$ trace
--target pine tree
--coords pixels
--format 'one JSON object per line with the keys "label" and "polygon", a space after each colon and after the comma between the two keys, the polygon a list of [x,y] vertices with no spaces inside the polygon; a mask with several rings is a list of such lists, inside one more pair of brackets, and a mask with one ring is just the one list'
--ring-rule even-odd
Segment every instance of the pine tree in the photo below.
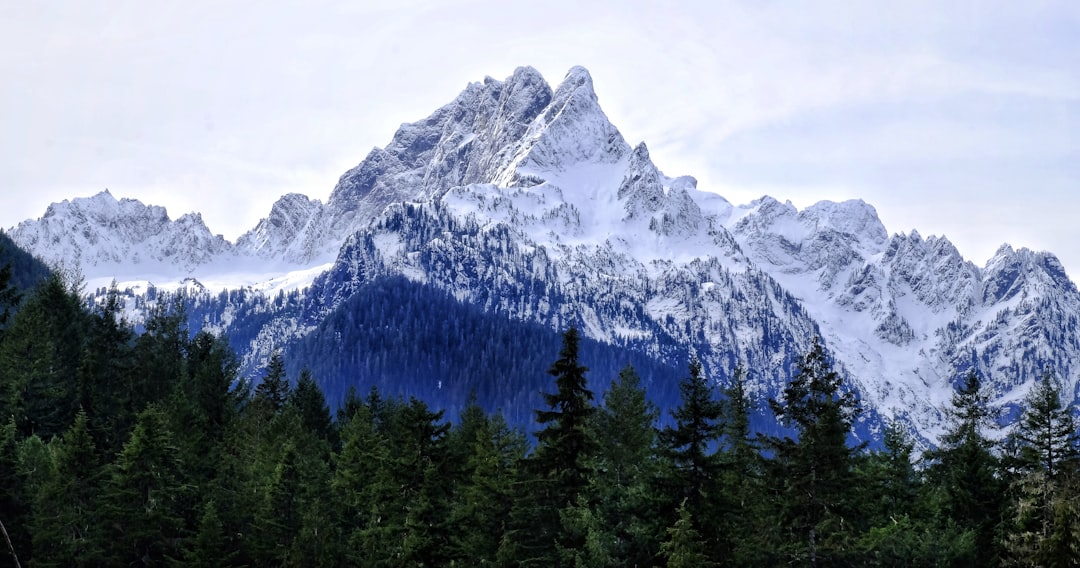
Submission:
{"label": "pine tree", "polygon": [[1060,385],[1052,375],[1047,374],[1033,386],[1026,399],[1023,414],[1011,438],[1018,451],[1009,464],[1016,478],[1012,483],[1011,516],[1005,543],[1009,557],[1015,562],[1022,563],[1029,562],[1046,565],[1054,562],[1053,534],[1065,534],[1055,524],[1065,510],[1067,476],[1074,472],[1078,453],[1075,425],[1070,411],[1062,406],[1060,398]]}
{"label": "pine tree", "polygon": [[79,403],[92,419],[95,440],[103,455],[111,456],[119,452],[133,425],[138,409],[132,407],[133,371],[135,362],[133,356],[134,333],[122,316],[122,302],[114,282],[109,290],[104,303],[96,308],[90,316],[86,339],[79,369]]}
{"label": "pine tree", "polygon": [[677,511],[678,519],[673,526],[667,529],[669,538],[661,547],[661,555],[668,560],[666,566],[673,568],[704,568],[712,564],[705,552],[706,546],[692,521],[692,516],[685,499]]}
{"label": "pine tree", "polygon": [[593,393],[587,389],[585,374],[587,370],[578,360],[579,337],[576,329],[570,328],[564,335],[559,357],[547,372],[555,377],[557,392],[543,394],[549,410],[536,410],[537,422],[544,426],[537,434],[537,447],[528,460],[528,469],[522,472],[515,491],[520,495],[512,510],[511,528],[505,536],[499,554],[501,559],[512,559],[524,566],[561,566],[557,550],[581,548],[585,545],[578,534],[564,529],[559,510],[577,505],[587,486],[595,442],[590,438],[589,426],[595,409],[592,404]]}
{"label": "pine tree", "polygon": [[85,412],[79,411],[73,425],[65,434],[55,453],[56,473],[43,481],[33,500],[34,521],[33,526],[34,566],[96,566],[102,563],[101,551],[105,545],[96,513],[102,478],[102,474]]}
{"label": "pine tree", "polygon": [[338,514],[345,531],[344,538],[347,549],[345,555],[353,564],[372,563],[387,552],[381,547],[385,524],[389,522],[393,500],[397,492],[389,474],[390,447],[385,435],[378,431],[370,406],[360,405],[344,425],[342,431],[342,451],[338,457],[331,489],[340,509]]}
{"label": "pine tree", "polygon": [[300,417],[303,427],[317,438],[327,443],[332,447],[337,446],[338,438],[324,394],[315,381],[310,371],[306,368],[302,370],[296,386],[289,395],[288,404],[296,409]]}
{"label": "pine tree", "polygon": [[275,413],[281,410],[288,399],[290,390],[285,370],[283,357],[280,351],[274,351],[267,366],[263,381],[255,388],[255,398],[258,403],[266,406],[270,411]]}
{"label": "pine tree", "polygon": [[181,541],[184,528],[182,504],[188,488],[182,485],[178,477],[180,469],[179,451],[173,443],[173,434],[169,428],[167,418],[158,407],[151,405],[140,413],[131,436],[113,466],[111,476],[103,493],[102,524],[107,530],[108,555],[104,563],[112,565],[128,564],[149,565],[162,564],[169,558],[178,558],[182,551]]}
{"label": "pine tree", "polygon": [[31,547],[31,534],[28,528],[30,514],[31,496],[19,471],[19,446],[18,429],[13,416],[9,416],[6,424],[0,424],[0,519],[10,539],[11,550],[8,549],[8,543],[0,543],[0,558],[7,558],[11,553],[26,559]]}
{"label": "pine tree", "polygon": [[782,424],[795,430],[798,439],[788,437],[771,439],[777,470],[772,481],[781,485],[782,520],[792,533],[796,545],[792,553],[812,566],[836,562],[847,552],[849,533],[858,523],[853,522],[857,508],[847,501],[853,478],[854,457],[859,448],[849,447],[846,441],[859,408],[853,393],[843,389],[841,377],[833,370],[821,341],[815,338],[810,351],[799,361],[799,371],[784,389],[783,401],[769,400],[770,406]]}
{"label": "pine tree", "polygon": [[657,532],[658,508],[652,486],[658,471],[656,422],[660,412],[647,398],[639,376],[632,367],[628,366],[621,371],[604,396],[603,406],[596,411],[594,431],[598,449],[591,493],[600,502],[599,520],[602,524],[602,530],[610,534],[610,554],[614,562],[629,566],[645,564],[655,556],[659,545],[656,536]]}
{"label": "pine tree", "polygon": [[237,553],[228,549],[225,537],[225,527],[218,513],[216,502],[211,499],[204,504],[200,515],[196,533],[184,554],[183,565],[201,568],[210,568],[231,565]]}
{"label": "pine tree", "polygon": [[[710,505],[716,502],[719,479],[719,458],[713,450],[721,434],[720,418],[723,411],[720,401],[716,399],[716,389],[704,375],[701,363],[695,358],[689,364],[689,375],[680,382],[680,406],[671,412],[676,425],[664,429],[659,435],[670,456],[670,462],[673,469],[669,475],[668,499],[673,501],[669,506],[673,509],[675,504],[684,500],[691,515],[703,524],[714,522]],[[706,541],[712,540],[706,535]]]}
{"label": "pine tree", "polygon": [[451,534],[452,560],[463,565],[482,566],[495,564],[497,552],[505,530],[510,521],[511,508],[514,501],[514,482],[528,446],[523,434],[510,429],[501,415],[497,414],[473,429],[474,441],[466,459],[466,469],[470,473],[457,492],[450,523],[455,529]]}
{"label": "pine tree", "polygon": [[40,285],[16,314],[0,347],[0,369],[3,373],[3,394],[0,398],[0,411],[5,416],[14,415],[22,435],[36,434],[46,440],[61,435],[73,422],[78,406],[78,371],[82,350],[83,330],[86,316],[77,296],[61,276],[52,276]]}
{"label": "pine tree", "polygon": [[759,565],[765,563],[762,554],[773,546],[766,539],[768,531],[764,530],[766,513],[763,463],[757,438],[751,431],[750,418],[754,406],[746,391],[747,372],[740,365],[734,371],[729,382],[722,390],[720,423],[721,427],[721,447],[718,453],[721,485],[719,500],[723,514],[717,523],[720,536],[718,547],[735,565]]}
{"label": "pine tree", "polygon": [[17,306],[21,300],[21,294],[14,286],[12,280],[12,264],[6,263],[0,269],[0,339],[1,339],[9,321],[12,312]]}
{"label": "pine tree", "polygon": [[538,445],[532,460],[539,472],[547,478],[555,481],[554,506],[564,506],[574,503],[579,493],[586,486],[589,470],[588,459],[594,448],[594,441],[590,438],[588,424],[595,409],[592,404],[593,392],[587,389],[586,374],[587,368],[578,362],[579,337],[576,328],[571,328],[563,335],[563,344],[558,358],[547,372],[556,379],[556,392],[543,395],[549,409],[536,411],[537,422],[545,427],[536,434]]}
{"label": "pine tree", "polygon": [[186,322],[186,313],[182,298],[177,297],[169,301],[162,301],[152,307],[145,324],[145,330],[135,341],[135,354],[138,363],[135,370],[131,398],[131,411],[137,413],[148,405],[162,402],[170,395],[185,373],[186,354],[188,349],[189,333]]}
{"label": "pine tree", "polygon": [[928,463],[927,476],[942,498],[941,506],[944,517],[962,529],[973,531],[975,537],[971,553],[977,565],[988,565],[998,554],[995,536],[1004,491],[996,474],[998,462],[992,451],[994,443],[983,434],[984,429],[993,425],[989,402],[989,394],[983,389],[981,377],[973,369],[963,379],[953,395],[948,413],[951,423],[949,428],[941,438],[939,447],[925,453],[924,458]]}

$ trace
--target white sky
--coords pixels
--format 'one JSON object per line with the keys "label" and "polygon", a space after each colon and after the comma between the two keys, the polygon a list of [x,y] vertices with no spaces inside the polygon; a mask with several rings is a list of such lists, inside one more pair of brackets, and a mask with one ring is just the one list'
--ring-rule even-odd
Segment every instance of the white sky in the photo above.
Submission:
{"label": "white sky", "polygon": [[1057,253],[1075,280],[1080,274],[1080,224],[1073,219],[1080,201],[1080,2],[998,1],[812,2],[506,1],[440,2],[252,2],[186,0],[179,2],[49,0],[8,3],[0,15],[0,228],[42,215],[50,202],[110,189],[113,194],[167,207],[171,217],[198,210],[212,231],[233,239],[256,223],[283,192],[300,192],[325,201],[341,173],[390,139],[398,124],[419,120],[455,97],[469,82],[509,76],[516,66],[533,65],[555,86],[573,64],[590,69],[602,107],[629,142],[646,141],[656,164],[668,175],[694,175],[702,188],[743,204],[766,193],[802,207],[822,199],[861,198],[875,206],[889,231],[947,235],[969,259],[980,265],[1003,243]]}

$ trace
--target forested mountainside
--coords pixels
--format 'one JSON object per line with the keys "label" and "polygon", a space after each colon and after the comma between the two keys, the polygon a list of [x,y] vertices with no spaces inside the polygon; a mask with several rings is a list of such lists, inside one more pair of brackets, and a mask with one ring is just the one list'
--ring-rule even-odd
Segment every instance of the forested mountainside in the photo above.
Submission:
{"label": "forested mountainside", "polygon": [[[342,310],[363,308],[353,297],[393,282],[420,305],[428,301],[403,290],[415,284],[438,305],[447,296],[493,317],[491,325],[543,325],[552,337],[574,326],[584,337],[665,366],[680,369],[687,353],[698,357],[707,376],[721,384],[740,364],[748,370],[748,388],[760,401],[779,394],[814,337],[819,337],[845,380],[869,412],[861,424],[869,436],[881,437],[880,417],[903,424],[925,446],[934,446],[944,433],[946,408],[953,389],[971,370],[981,374],[1002,425],[1014,424],[1028,391],[1049,371],[1062,381],[1066,405],[1075,403],[1080,377],[1080,293],[1053,254],[1003,246],[981,267],[964,258],[945,237],[886,231],[873,206],[861,201],[823,202],[801,209],[767,196],[739,206],[698,187],[694,178],[666,176],[653,162],[645,143],[630,145],[603,112],[589,72],[574,67],[554,89],[533,69],[524,66],[505,79],[471,83],[453,100],[424,119],[400,127],[387,143],[342,175],[325,204],[294,193],[282,197],[263,221],[233,244],[213,235],[196,213],[171,220],[163,209],[104,193],[53,205],[41,219],[25,221],[11,231],[12,238],[36,254],[76,264],[103,299],[114,276],[133,321],[143,321],[160,290],[184,291],[193,330],[207,329],[231,337],[245,376],[256,379],[274,351],[282,351],[293,369],[292,353],[317,348],[325,360],[321,386],[337,401],[354,382],[362,389],[388,378],[369,371],[422,363],[418,357],[379,364],[384,348],[363,343],[367,324]],[[460,366],[426,361],[411,382],[393,381],[399,392],[422,393],[430,403],[461,404]],[[482,403],[489,412],[509,403],[504,396]],[[454,389],[453,400],[441,400],[438,384]],[[518,385],[522,393],[537,391],[530,378]],[[673,393],[674,377],[661,389]]]}
{"label": "forested mountainside", "polygon": [[[871,449],[851,436],[862,406],[819,341],[800,353],[778,396],[764,402],[787,433],[763,435],[750,422],[756,408],[745,369],[735,369],[722,388],[706,376],[698,359],[689,359],[677,376],[677,401],[663,412],[648,400],[639,372],[627,365],[614,377],[596,375],[579,331],[570,327],[546,361],[521,352],[522,367],[537,365],[548,377],[534,410],[534,436],[508,425],[504,416],[468,401],[453,420],[421,399],[387,395],[378,388],[350,392],[333,412],[310,369],[292,373],[279,353],[272,355],[255,385],[243,379],[227,337],[188,329],[182,302],[158,302],[143,321],[141,334],[122,319],[121,297],[115,291],[90,308],[64,277],[53,274],[24,296],[0,331],[0,510],[6,564],[81,566],[156,565],[281,566],[554,566],[979,565],[1069,565],[1080,548],[1080,492],[1075,422],[1061,401],[1061,383],[1048,375],[1031,390],[1013,433],[1000,443],[992,439],[991,395],[977,372],[967,374],[952,394],[940,446],[917,457],[911,438],[894,425],[886,428],[881,448]],[[503,339],[497,330],[479,327],[471,349],[484,351]],[[0,297],[5,298],[15,276],[0,269]],[[363,291],[395,299],[401,287]]]}

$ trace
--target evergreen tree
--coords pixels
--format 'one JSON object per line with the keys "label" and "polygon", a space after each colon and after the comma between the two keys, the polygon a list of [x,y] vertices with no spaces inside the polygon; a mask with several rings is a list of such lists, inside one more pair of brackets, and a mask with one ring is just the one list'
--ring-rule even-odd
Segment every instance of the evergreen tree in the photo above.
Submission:
{"label": "evergreen tree", "polygon": [[[1077,458],[1076,429],[1071,413],[1061,405],[1060,386],[1052,375],[1047,374],[1033,386],[1026,399],[1023,414],[1011,438],[1019,452],[1010,461],[1016,477],[1012,484],[1011,513],[1005,543],[1009,556],[1014,562],[1035,565],[1047,565],[1057,563],[1054,535],[1066,534],[1054,525],[1063,515],[1068,518],[1067,476],[1074,472]],[[1076,519],[1067,519],[1072,524]]]}
{"label": "evergreen tree", "polygon": [[184,553],[183,565],[199,568],[210,568],[231,565],[237,553],[228,549],[225,534],[225,527],[218,513],[216,502],[210,499],[205,504],[200,515],[196,533],[189,546]]}
{"label": "evergreen tree", "polygon": [[272,412],[277,412],[282,409],[289,397],[290,389],[285,370],[283,357],[280,351],[275,350],[271,356],[263,380],[255,389],[255,398],[258,403],[266,406]]}
{"label": "evergreen tree", "polygon": [[3,549],[0,558],[6,558],[11,554],[17,556],[21,553],[24,560],[29,553],[31,546],[31,533],[28,529],[31,497],[27,491],[19,471],[19,439],[17,435],[18,429],[13,416],[9,416],[6,424],[0,425],[0,521],[6,530],[10,542],[11,550],[8,549],[8,543],[0,544]]}
{"label": "evergreen tree", "polygon": [[289,395],[288,404],[295,408],[300,417],[303,427],[318,439],[327,443],[332,447],[336,447],[338,443],[338,438],[324,394],[315,381],[310,371],[305,368],[301,373],[296,386]]}
{"label": "evergreen tree", "polygon": [[521,495],[512,512],[511,527],[503,541],[499,557],[515,559],[525,566],[560,566],[558,549],[577,549],[586,545],[578,533],[564,529],[559,510],[577,505],[586,488],[590,472],[590,460],[594,452],[594,441],[590,438],[589,425],[595,410],[592,404],[593,393],[587,389],[585,374],[587,370],[578,360],[579,337],[576,329],[570,328],[563,336],[563,343],[558,358],[548,371],[556,379],[557,392],[543,394],[549,410],[536,410],[537,420],[543,427],[536,435],[538,445],[528,461],[529,469],[520,477],[516,491]]}
{"label": "evergreen tree", "polygon": [[[668,477],[668,499],[672,508],[683,501],[691,516],[699,520],[699,524],[715,526],[712,506],[716,501],[719,478],[719,458],[713,450],[721,434],[720,418],[723,411],[720,401],[716,399],[715,387],[704,375],[701,363],[695,358],[689,364],[689,375],[680,382],[680,406],[671,412],[676,424],[661,431],[661,438],[670,456],[672,470]],[[714,546],[711,535],[704,535],[705,540]]]}
{"label": "evergreen tree", "polygon": [[0,269],[0,340],[2,338],[12,312],[21,300],[21,295],[18,290],[14,287],[12,280],[12,265],[6,262]]}
{"label": "evergreen tree", "polygon": [[180,466],[179,451],[173,443],[174,436],[168,426],[167,416],[156,406],[152,405],[140,413],[131,436],[113,466],[111,476],[103,494],[102,525],[107,531],[108,550],[104,564],[149,566],[163,564],[170,558],[180,558],[184,526],[182,504],[188,488],[181,485],[179,477]]}
{"label": "evergreen tree", "polygon": [[302,493],[304,489],[300,469],[298,452],[294,444],[290,442],[285,445],[282,457],[275,469],[273,477],[265,493],[264,501],[255,520],[258,542],[255,555],[260,564],[284,566],[303,564],[303,559],[297,556],[293,544],[294,539],[301,533],[303,522],[303,512]]}
{"label": "evergreen tree", "polygon": [[60,435],[73,423],[78,406],[78,372],[81,355],[85,314],[76,295],[61,276],[54,275],[42,283],[14,317],[4,340],[0,345],[0,369],[3,373],[3,394],[0,409],[4,416],[14,415],[23,435],[37,434],[45,440]]}
{"label": "evergreen tree", "polygon": [[55,453],[56,474],[48,477],[42,482],[33,501],[34,522],[33,526],[34,566],[96,566],[102,563],[101,552],[105,545],[96,513],[102,477],[86,413],[80,410],[74,423],[64,436]]}
{"label": "evergreen tree", "polygon": [[657,408],[647,399],[638,374],[631,366],[626,366],[604,395],[603,406],[596,411],[594,431],[598,449],[591,493],[599,502],[599,519],[603,530],[610,534],[610,555],[614,563],[627,566],[642,565],[652,560],[658,549],[657,533],[658,507],[652,485],[658,471],[656,422],[659,416]]}
{"label": "evergreen tree", "polygon": [[331,489],[340,509],[338,514],[345,532],[343,536],[347,548],[345,555],[352,564],[375,563],[375,559],[385,555],[382,536],[392,511],[392,503],[397,492],[389,474],[390,447],[385,435],[378,431],[370,406],[362,403],[345,423],[342,430],[342,451],[338,457]]}
{"label": "evergreen tree", "polygon": [[549,410],[536,411],[537,422],[544,426],[536,435],[538,444],[532,460],[539,472],[547,478],[555,481],[554,506],[562,506],[574,503],[579,493],[586,485],[589,472],[588,459],[594,448],[594,442],[589,435],[588,424],[595,409],[592,404],[593,392],[587,389],[586,374],[587,368],[578,362],[579,337],[576,328],[571,328],[563,335],[563,344],[558,358],[547,372],[556,379],[556,393],[543,393]]}
{"label": "evergreen tree", "polygon": [[720,423],[721,427],[721,448],[719,452],[720,483],[721,487],[719,501],[723,514],[717,523],[717,531],[721,537],[717,548],[736,565],[758,565],[766,563],[763,554],[775,545],[767,541],[768,532],[765,528],[765,505],[764,470],[758,442],[750,427],[750,416],[754,409],[746,389],[747,372],[739,365],[734,371],[729,382],[722,390]]}
{"label": "evergreen tree", "polygon": [[524,435],[510,429],[501,415],[497,414],[490,419],[486,419],[474,429],[474,440],[471,452],[467,455],[465,469],[471,473],[459,488],[449,524],[456,529],[451,534],[452,561],[469,566],[489,566],[495,564],[497,551],[510,520],[511,508],[514,501],[514,481],[518,474],[518,468],[523,463],[527,445]]}
{"label": "evergreen tree", "polygon": [[848,446],[847,439],[858,408],[853,392],[843,390],[840,376],[833,370],[820,339],[815,339],[809,352],[800,359],[798,372],[785,388],[782,401],[769,400],[770,406],[783,425],[794,429],[797,438],[784,437],[771,439],[776,470],[773,479],[780,489],[782,520],[791,532],[794,548],[791,554],[812,566],[834,563],[850,552],[850,531],[858,525],[854,522],[857,509],[848,499],[853,482],[854,457],[858,449]]}
{"label": "evergreen tree", "polygon": [[976,565],[988,565],[998,554],[995,538],[1004,490],[996,473],[998,462],[992,451],[994,443],[983,434],[983,430],[993,425],[988,395],[983,388],[981,378],[973,369],[963,379],[952,397],[948,414],[951,424],[942,437],[938,448],[926,452],[924,459],[928,460],[927,476],[940,496],[942,512],[947,520],[974,534],[971,553]]}
{"label": "evergreen tree", "polygon": [[153,306],[145,323],[145,331],[136,339],[134,348],[137,360],[131,398],[131,412],[138,413],[148,405],[162,402],[170,395],[185,373],[186,354],[188,348],[189,332],[186,326],[186,313],[182,298],[177,297],[170,301],[163,300]]}
{"label": "evergreen tree", "polygon": [[669,568],[704,568],[712,564],[705,552],[706,546],[700,535],[693,525],[691,513],[685,499],[677,511],[678,519],[673,526],[667,529],[669,538],[661,547],[661,555],[668,560],[666,564]]}
{"label": "evergreen tree", "polygon": [[1069,409],[1062,405],[1060,394],[1061,385],[1052,374],[1046,374],[1042,379],[1036,382],[1026,398],[1022,416],[1013,434],[1019,448],[1019,463],[1015,464],[1023,473],[1038,471],[1044,472],[1048,481],[1056,481],[1063,475],[1073,470],[1078,456],[1076,425]]}
{"label": "evergreen tree", "polygon": [[119,451],[130,433],[138,410],[132,407],[133,373],[134,364],[133,351],[134,334],[122,316],[122,302],[115,284],[110,287],[103,304],[97,306],[90,316],[86,339],[79,370],[79,402],[90,417],[94,426],[94,437],[103,455],[112,456]]}

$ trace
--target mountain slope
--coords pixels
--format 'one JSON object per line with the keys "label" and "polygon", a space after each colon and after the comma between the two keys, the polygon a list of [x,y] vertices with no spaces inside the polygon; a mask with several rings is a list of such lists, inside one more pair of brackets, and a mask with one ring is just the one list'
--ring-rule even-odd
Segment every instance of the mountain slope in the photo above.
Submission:
{"label": "mountain slope", "polygon": [[[589,338],[634,351],[679,369],[688,352],[701,358],[712,377],[722,381],[738,364],[751,370],[751,392],[760,398],[777,394],[813,336],[820,335],[868,410],[905,421],[931,442],[942,431],[941,413],[957,377],[974,367],[986,376],[996,405],[1008,409],[1022,398],[1035,378],[1048,370],[1066,380],[1066,392],[1075,393],[1080,345],[1075,338],[1080,295],[1053,255],[1003,247],[982,269],[965,260],[947,239],[910,233],[889,235],[872,206],[860,201],[822,202],[801,210],[767,196],[740,207],[699,188],[692,177],[666,177],[652,161],[645,143],[630,146],[604,114],[587,70],[574,67],[554,90],[531,68],[518,68],[510,78],[470,84],[458,97],[423,120],[401,126],[385,148],[377,148],[341,178],[325,204],[294,194],[282,197],[263,221],[233,244],[212,238],[196,216],[170,222],[156,209],[98,195],[91,204],[67,202],[26,227],[17,240],[36,250],[52,250],[62,258],[145,271],[136,258],[193,267],[210,276],[223,257],[240,266],[250,258],[281,271],[296,270],[291,290],[311,285],[284,302],[259,300],[256,287],[243,300],[215,300],[204,292],[202,321],[220,331],[243,329],[242,356],[253,373],[275,347],[308,341],[360,293],[387,279],[401,278],[497,316],[557,330],[576,325]],[[159,237],[144,236],[141,227],[155,219],[167,228]],[[336,382],[349,374],[347,364],[328,364]],[[69,235],[76,222],[89,225],[89,233]],[[119,217],[133,219],[120,230],[108,224]],[[190,245],[200,246],[203,256],[185,250]]]}

